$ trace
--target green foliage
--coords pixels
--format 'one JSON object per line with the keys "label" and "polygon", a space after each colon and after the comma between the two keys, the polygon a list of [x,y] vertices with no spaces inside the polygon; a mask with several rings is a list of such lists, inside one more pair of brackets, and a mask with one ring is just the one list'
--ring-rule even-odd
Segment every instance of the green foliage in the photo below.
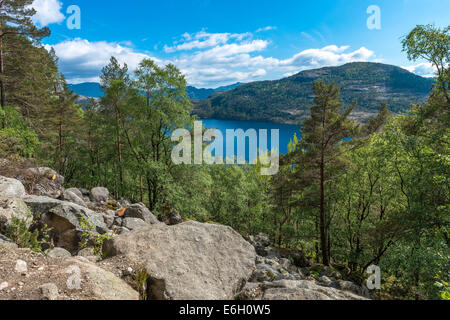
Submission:
{"label": "green foliage", "polygon": [[112,237],[114,235],[111,233],[100,234],[94,231],[95,227],[92,225],[88,219],[81,217],[79,223],[80,221],[80,227],[82,231],[81,236],[81,240],[79,244],[79,248],[92,248],[94,254],[99,256],[104,257],[103,248],[104,241]]}
{"label": "green foliage", "polygon": [[28,158],[35,156],[40,144],[36,133],[28,125],[18,111],[11,107],[5,107],[4,109],[0,109],[0,121],[2,124],[5,120],[8,124],[7,127],[0,129],[0,153],[4,156],[14,154]]}
{"label": "green foliage", "polygon": [[42,229],[35,228],[34,231],[30,231],[29,222],[32,221],[33,217],[30,213],[25,219],[21,219],[17,217],[13,216],[11,222],[11,224],[6,232],[6,236],[14,242],[21,248],[28,248],[35,252],[40,253],[44,251],[43,246],[48,244],[50,235],[49,234],[51,230],[47,225],[43,225]]}
{"label": "green foliage", "polygon": [[135,269],[132,275],[130,280],[132,287],[136,289],[139,293],[140,297],[140,300],[148,300],[148,296],[147,292],[148,286],[149,276],[144,265],[138,265]]}

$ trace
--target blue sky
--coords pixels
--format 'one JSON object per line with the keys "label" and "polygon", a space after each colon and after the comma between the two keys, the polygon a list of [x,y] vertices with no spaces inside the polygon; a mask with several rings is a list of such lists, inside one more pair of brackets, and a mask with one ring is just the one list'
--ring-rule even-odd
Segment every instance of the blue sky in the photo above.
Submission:
{"label": "blue sky", "polygon": [[[146,0],[35,0],[34,6],[38,13],[35,17],[36,24],[49,26],[53,34],[43,42],[49,47],[54,47],[60,59],[60,68],[70,82],[97,81],[101,69],[108,61],[110,56],[114,55],[134,69],[143,58],[152,58],[160,64],[174,63],[182,70],[190,84],[199,87],[214,87],[239,82],[278,79],[303,70],[331,65],[338,65],[353,61],[370,61],[387,63],[405,67],[418,74],[429,76],[434,70],[422,61],[409,62],[401,51],[401,37],[407,34],[415,25],[432,23],[440,27],[450,25],[450,0],[317,0],[313,1],[293,0],[220,0],[166,0],[162,1]],[[381,29],[368,30],[367,21],[370,16],[366,11],[371,4],[379,7],[381,15]],[[69,5],[77,5],[81,11],[81,29],[70,30],[67,26],[67,19],[72,15],[67,13]]]}

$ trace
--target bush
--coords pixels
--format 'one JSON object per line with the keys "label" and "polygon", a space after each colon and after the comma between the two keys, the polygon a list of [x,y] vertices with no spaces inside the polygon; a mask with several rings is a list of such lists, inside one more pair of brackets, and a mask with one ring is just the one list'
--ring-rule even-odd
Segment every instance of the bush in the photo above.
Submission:
{"label": "bush", "polygon": [[80,225],[82,230],[81,239],[79,244],[80,248],[92,248],[95,255],[100,255],[103,259],[104,255],[103,250],[103,245],[104,241],[112,237],[113,236],[111,233],[101,234],[94,232],[94,226],[90,223],[88,219],[81,217],[80,220]]}
{"label": "bush", "polygon": [[[27,224],[28,219],[21,219],[13,217],[10,225],[5,235],[14,242],[21,248],[28,248],[35,252],[40,253],[44,251],[43,246],[49,243],[49,234],[51,230],[47,225],[44,225],[41,230],[35,227],[34,231],[30,231],[30,229]],[[30,213],[28,218],[32,217]]]}
{"label": "bush", "polygon": [[13,154],[19,155],[23,157],[30,158],[34,156],[40,143],[36,134],[27,124],[27,123],[20,113],[11,107],[5,107],[5,109],[0,109],[0,123],[2,123],[6,117],[7,123],[7,127],[0,129],[0,156],[9,156]]}

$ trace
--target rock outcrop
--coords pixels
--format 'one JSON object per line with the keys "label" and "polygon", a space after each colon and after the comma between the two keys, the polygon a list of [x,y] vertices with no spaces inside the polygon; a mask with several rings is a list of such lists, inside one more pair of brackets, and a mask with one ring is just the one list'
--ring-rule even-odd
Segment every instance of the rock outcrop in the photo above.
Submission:
{"label": "rock outcrop", "polygon": [[105,243],[107,257],[120,255],[137,264],[142,264],[149,276],[149,291],[148,296],[153,299],[172,300],[184,299],[195,300],[233,299],[236,293],[240,290],[252,273],[254,268],[256,255],[253,247],[231,228],[219,225],[211,225],[194,222],[188,222],[174,226],[167,226],[163,224],[157,224],[112,238]]}
{"label": "rock outcrop", "polygon": [[82,218],[95,228],[93,232],[103,234],[110,231],[105,223],[102,215],[91,210],[71,202],[57,200],[52,198],[39,196],[27,196],[23,198],[25,202],[31,208],[32,212],[35,216],[40,216],[40,220],[51,228],[52,237],[55,245],[66,249],[72,252],[77,251],[80,238],[80,234],[83,230],[81,223]]}
{"label": "rock outcrop", "polygon": [[16,198],[8,198],[0,197],[0,232],[6,232],[11,225],[14,217],[25,222],[26,226],[30,228],[32,221],[32,216],[27,206],[23,200]]}
{"label": "rock outcrop", "polygon": [[18,180],[1,176],[0,177],[0,197],[19,198],[23,197],[26,194],[24,185]]}
{"label": "rock outcrop", "polygon": [[55,199],[60,197],[64,191],[64,177],[60,175],[54,170],[50,168],[46,167],[39,167],[37,168],[31,168],[26,170],[22,178],[29,187],[31,194],[41,196],[45,196],[50,197]]}

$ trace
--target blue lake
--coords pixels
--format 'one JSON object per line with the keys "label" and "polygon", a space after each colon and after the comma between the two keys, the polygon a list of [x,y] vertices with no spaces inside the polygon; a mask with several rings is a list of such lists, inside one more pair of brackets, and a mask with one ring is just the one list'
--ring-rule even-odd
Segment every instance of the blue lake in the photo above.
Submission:
{"label": "blue lake", "polygon": [[[275,129],[279,129],[279,149],[280,153],[285,154],[287,153],[289,143],[292,139],[295,133],[300,138],[300,126],[297,125],[281,124],[267,122],[249,121],[223,120],[211,119],[201,119],[203,126],[207,129],[217,129],[221,131],[224,137],[227,129],[234,130],[241,129],[246,132],[249,129],[255,129],[258,134],[259,134],[259,130],[264,129],[268,130],[268,148],[271,148],[271,130]],[[248,150],[246,147],[246,158],[248,161]],[[259,142],[257,147],[259,148]],[[259,135],[258,137],[258,142],[259,140]]]}

